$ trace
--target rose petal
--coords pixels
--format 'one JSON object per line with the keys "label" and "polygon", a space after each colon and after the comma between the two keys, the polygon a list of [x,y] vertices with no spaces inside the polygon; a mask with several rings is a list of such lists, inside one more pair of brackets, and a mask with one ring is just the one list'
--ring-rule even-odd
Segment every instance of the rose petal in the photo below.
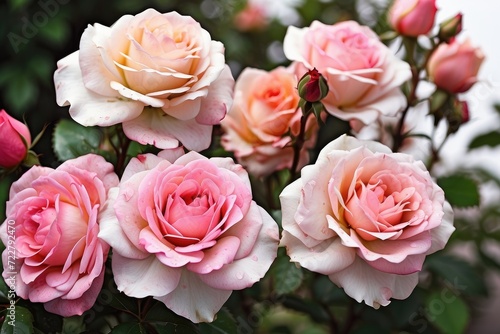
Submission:
{"label": "rose petal", "polygon": [[[57,62],[58,68],[54,74],[54,82],[56,89],[56,100],[58,105],[63,106],[70,105],[70,116],[77,122],[85,126],[109,126],[133,119],[140,115],[145,105],[144,103],[121,98],[118,94],[111,96],[100,95],[89,90],[84,86],[78,60],[78,50]],[[94,110],[99,110],[98,114]]]}
{"label": "rose petal", "polygon": [[200,276],[202,281],[213,288],[227,290],[238,290],[252,286],[256,282],[260,280],[265,274],[276,257],[278,244],[278,228],[276,223],[266,211],[256,205],[250,207],[251,216],[260,213],[263,224],[252,250],[245,258],[238,259],[216,271]]}
{"label": "rose petal", "polygon": [[115,281],[119,290],[131,297],[142,298],[149,296],[159,297],[169,293],[177,288],[181,277],[181,269],[168,267],[159,261],[154,254],[142,259],[138,260],[124,257],[115,252],[112,257],[112,267]]}
{"label": "rose petal", "polygon": [[339,272],[329,275],[329,277],[334,283],[343,288],[346,294],[353,298],[358,302],[362,302],[377,309],[381,306],[385,306],[389,304],[391,298],[398,299],[404,299],[408,297],[418,283],[418,274],[402,275],[388,274],[377,270],[366,264],[363,260],[356,258],[352,265]]}
{"label": "rose petal", "polygon": [[151,108],[146,108],[140,116],[133,120],[123,123],[123,129],[125,133],[129,138],[137,141],[142,144],[150,144],[162,149],[169,149],[179,147],[179,140],[188,150],[200,151],[209,147],[211,141],[212,127],[205,125],[200,125],[194,120],[181,121],[165,114],[162,110]]}
{"label": "rose petal", "polygon": [[215,289],[207,285],[201,281],[199,276],[186,270],[182,270],[182,275],[179,281],[178,286],[175,290],[168,294],[163,296],[156,296],[155,299],[161,301],[170,309],[176,313],[196,323],[203,322],[212,322],[216,314],[227,300],[231,294],[232,290],[225,290]]}

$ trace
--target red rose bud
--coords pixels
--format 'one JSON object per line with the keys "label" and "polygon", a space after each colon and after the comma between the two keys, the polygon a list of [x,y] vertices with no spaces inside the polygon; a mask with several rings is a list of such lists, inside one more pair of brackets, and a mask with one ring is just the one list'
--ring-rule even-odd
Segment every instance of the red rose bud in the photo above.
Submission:
{"label": "red rose bud", "polygon": [[470,119],[468,105],[466,101],[454,100],[453,103],[453,107],[452,112],[447,115],[447,119],[449,126],[448,133],[455,133],[459,129],[461,125],[469,121]]}
{"label": "red rose bud", "polygon": [[309,71],[299,80],[298,87],[299,96],[306,101],[312,103],[317,102],[324,98],[328,93],[329,89],[326,81],[322,75],[315,68]]}
{"label": "red rose bud", "polygon": [[30,145],[31,145],[31,137],[27,126],[9,115],[4,110],[0,110],[0,167],[5,168],[11,168],[20,164],[26,156]]}
{"label": "red rose bud", "polygon": [[439,39],[447,43],[448,43],[456,36],[462,31],[462,19],[463,15],[460,13],[453,17],[441,23],[440,26],[438,35]]}

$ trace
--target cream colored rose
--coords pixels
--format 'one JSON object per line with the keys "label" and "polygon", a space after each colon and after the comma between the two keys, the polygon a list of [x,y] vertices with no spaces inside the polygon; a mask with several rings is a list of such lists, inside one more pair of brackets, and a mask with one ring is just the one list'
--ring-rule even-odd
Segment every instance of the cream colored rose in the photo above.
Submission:
{"label": "cream colored rose", "polygon": [[177,147],[180,141],[187,149],[200,150],[207,148],[211,140],[212,126],[220,122],[232,102],[232,91],[234,80],[225,62],[223,45],[219,42],[211,40],[211,35],[192,18],[173,12],[162,14],[153,9],[149,9],[135,16],[125,15],[110,27],[97,24],[87,27],[81,38],[79,50],[60,60],[54,76],[57,102],[61,106],[70,105],[70,116],[84,126],[108,126],[122,123],[125,134],[131,139],[143,144],[151,144],[163,149]]}

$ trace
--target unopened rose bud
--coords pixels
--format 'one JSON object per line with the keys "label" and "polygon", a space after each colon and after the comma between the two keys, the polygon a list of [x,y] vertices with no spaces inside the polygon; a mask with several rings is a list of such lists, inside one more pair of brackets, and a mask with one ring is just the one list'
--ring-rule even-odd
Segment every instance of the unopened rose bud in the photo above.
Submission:
{"label": "unopened rose bud", "polygon": [[448,129],[448,133],[455,133],[459,129],[461,125],[469,121],[470,119],[469,110],[468,105],[466,101],[454,100],[452,105],[453,107],[451,111],[447,116],[447,120],[449,125]]}
{"label": "unopened rose bud", "polygon": [[315,68],[309,71],[299,80],[298,87],[299,96],[306,101],[312,103],[317,102],[324,98],[328,93],[329,89],[326,81],[322,75]]}
{"label": "unopened rose bud", "polygon": [[453,94],[462,93],[470,89],[477,81],[477,75],[485,57],[481,49],[473,46],[469,40],[462,43],[455,39],[448,44],[444,43],[440,44],[431,56],[427,66],[427,70],[430,80],[435,83],[437,87]]}
{"label": "unopened rose bud", "polygon": [[7,114],[3,109],[0,112],[0,167],[5,168],[11,168],[20,164],[26,156],[31,143],[31,138],[29,130],[26,125]]}
{"label": "unopened rose bud", "polygon": [[463,15],[460,13],[453,17],[441,23],[440,26],[438,36],[440,40],[445,42],[447,43],[449,42],[462,31],[462,19]]}
{"label": "unopened rose bud", "polygon": [[427,34],[432,28],[434,24],[435,16],[437,11],[436,0],[395,0],[389,11],[388,18],[390,24],[393,28],[395,30],[402,35],[414,37]]}

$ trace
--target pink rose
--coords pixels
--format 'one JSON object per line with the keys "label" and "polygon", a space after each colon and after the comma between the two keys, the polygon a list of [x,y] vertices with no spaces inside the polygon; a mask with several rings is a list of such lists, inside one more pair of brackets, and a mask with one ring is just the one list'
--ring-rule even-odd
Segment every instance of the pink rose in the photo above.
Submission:
{"label": "pink rose", "polygon": [[241,31],[245,31],[258,30],[265,28],[269,23],[269,19],[267,18],[267,14],[265,8],[259,4],[248,2],[241,11],[240,10],[234,18],[234,24],[237,29]]}
{"label": "pink rose", "polygon": [[[235,86],[234,103],[226,118],[221,123],[225,133],[222,139],[222,144],[225,149],[233,152],[238,161],[252,174],[258,177],[266,176],[277,170],[291,167],[294,154],[291,144],[291,136],[285,135],[290,129],[295,136],[300,132],[300,120],[302,113],[298,106],[300,98],[297,91],[297,78],[290,69],[279,67],[269,72],[252,68],[246,68],[239,76]],[[317,124],[312,117],[307,125],[308,139],[304,148],[301,152],[299,168],[308,162],[308,155],[307,148],[314,146]]]}
{"label": "pink rose", "polygon": [[303,168],[301,178],[286,187],[281,194],[283,236],[281,242],[286,248],[291,260],[312,271],[327,275],[351,297],[375,308],[389,304],[390,298],[401,299],[407,298],[417,284],[418,274],[426,256],[444,247],[454,229],[452,224],[453,214],[451,207],[445,200],[443,191],[434,183],[422,162],[416,161],[409,155],[391,152],[387,147],[377,142],[363,141],[345,135],[329,143],[320,153],[316,163]]}
{"label": "pink rose", "polygon": [[0,146],[0,168],[11,168],[20,164],[25,158],[31,143],[31,138],[29,130],[26,125],[20,122],[5,112],[5,110],[0,110],[0,142],[2,143]]}
{"label": "pink rose", "polygon": [[15,244],[17,262],[12,264],[8,247],[2,254],[4,268],[3,277],[7,280],[17,273],[15,280],[16,294],[21,298],[43,303],[46,310],[66,317],[81,314],[92,307],[96,300],[102,286],[104,277],[104,266],[110,246],[98,239],[99,225],[109,189],[118,184],[118,177],[113,171],[113,166],[99,156],[90,154],[76,159],[66,161],[56,169],[36,166],[27,171],[20,179],[12,184],[6,210],[6,221],[1,225],[0,236],[5,245]]}
{"label": "pink rose", "polygon": [[202,150],[210,146],[212,126],[221,122],[232,101],[232,91],[234,80],[225,62],[223,44],[211,40],[209,33],[190,17],[173,12],[162,14],[153,9],[149,9],[135,16],[125,15],[110,27],[100,25],[88,26],[81,38],[79,50],[60,60],[54,76],[57,102],[61,106],[70,104],[70,116],[84,126],[107,126],[123,123],[123,130],[129,138],[143,144],[151,144],[163,149],[179,147],[179,140],[187,149]]}
{"label": "pink rose", "polygon": [[244,169],[229,158],[206,158],[193,151],[184,155],[181,149],[164,151],[157,156],[151,154],[141,155],[131,160],[124,173],[119,187],[109,191],[113,204],[108,207],[107,218],[103,223],[99,236],[108,242],[113,249],[112,266],[115,281],[119,290],[129,296],[139,298],[151,296],[162,302],[170,309],[194,322],[212,321],[216,313],[229,297],[232,291],[249,287],[262,278],[276,257],[278,244],[278,226],[266,211],[253,202],[248,175]]}
{"label": "pink rose", "polygon": [[428,63],[427,70],[430,78],[438,87],[451,93],[461,93],[470,89],[477,81],[477,75],[481,65],[485,57],[480,48],[472,46],[469,38],[462,43],[455,40],[448,44],[444,43],[438,46],[438,47],[431,56]]}
{"label": "pink rose", "polygon": [[326,25],[315,20],[310,27],[300,29],[292,26],[289,27],[284,40],[284,51],[287,58],[300,64],[297,68],[299,76],[315,67],[325,78],[329,86],[329,93],[322,101],[329,113],[344,120],[357,119],[367,124],[376,120],[380,114],[393,116],[405,106],[406,100],[399,87],[412,76],[409,65],[396,57],[391,52],[384,44],[379,41],[378,37],[369,27],[361,26],[353,21],[340,22],[334,25]]}
{"label": "pink rose", "polygon": [[437,9],[436,4],[436,0],[395,0],[389,11],[389,15],[388,17],[390,25],[399,33],[403,35],[415,37],[429,33],[433,26]]}

